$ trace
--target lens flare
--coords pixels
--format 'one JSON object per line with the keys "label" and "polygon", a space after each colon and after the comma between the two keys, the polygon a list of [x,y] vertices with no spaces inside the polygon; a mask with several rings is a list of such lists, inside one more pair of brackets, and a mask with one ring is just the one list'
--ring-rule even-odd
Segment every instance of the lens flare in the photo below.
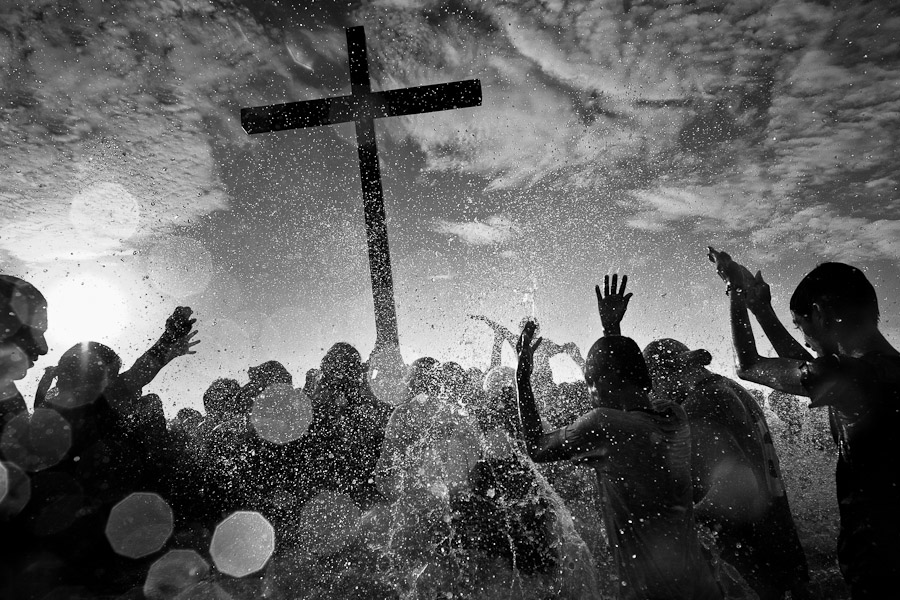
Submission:
{"label": "lens flare", "polygon": [[164,499],[153,493],[133,493],[116,505],[110,512],[105,531],[107,537],[114,551],[119,554],[131,558],[141,558],[161,549],[173,532],[174,525],[173,512]]}
{"label": "lens flare", "polygon": [[254,401],[250,420],[259,436],[267,440],[279,444],[285,444],[300,439],[308,429],[312,419],[312,410],[311,401],[302,390],[296,390],[286,383],[269,386]]}
{"label": "lens flare", "polygon": [[170,600],[176,598],[181,598],[190,590],[198,587],[209,574],[210,566],[198,553],[192,550],[171,550],[159,559],[155,561],[148,571],[143,588],[143,593],[148,600]]}
{"label": "lens flare", "polygon": [[40,471],[59,463],[71,447],[72,433],[69,423],[56,410],[40,408],[35,410],[33,415],[21,414],[11,419],[4,429],[0,442],[0,448],[5,456],[28,471],[33,472]]}
{"label": "lens flare", "polygon": [[64,347],[86,340],[101,341],[116,338],[129,322],[129,306],[125,295],[119,286],[102,277],[90,275],[79,277],[73,275],[51,287],[46,294],[50,308],[50,325],[47,335]]}
{"label": "lens flare", "polygon": [[217,526],[210,547],[210,553],[217,568],[224,573],[236,577],[242,577],[261,570],[273,554],[275,545],[275,537],[274,528],[261,514],[250,511],[238,511],[229,516]]}

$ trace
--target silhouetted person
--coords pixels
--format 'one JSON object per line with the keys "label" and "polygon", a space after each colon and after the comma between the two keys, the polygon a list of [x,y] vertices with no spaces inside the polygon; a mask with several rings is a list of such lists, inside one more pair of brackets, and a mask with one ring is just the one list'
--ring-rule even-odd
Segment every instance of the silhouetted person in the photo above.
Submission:
{"label": "silhouetted person", "polygon": [[[769,289],[759,272],[754,276],[725,253],[710,248],[709,257],[716,265],[719,275],[729,283],[732,333],[740,377],[788,393],[810,397],[812,407],[828,406],[834,438],[839,450],[836,473],[837,498],[840,515],[838,546],[839,566],[855,600],[884,597],[885,591],[894,589],[900,572],[900,454],[896,433],[900,428],[900,354],[878,330],[879,310],[875,289],[859,269],[842,263],[821,263],[801,280],[790,300],[792,319],[817,357],[813,357],[788,333],[773,311]],[[780,358],[765,358],[758,354],[747,311],[749,305]]]}
{"label": "silhouetted person", "polygon": [[64,353],[52,374],[58,384],[39,401],[58,413],[68,423],[71,441],[65,454],[58,462],[32,476],[32,498],[20,517],[33,549],[39,553],[52,555],[61,560],[62,569],[33,575],[51,584],[57,576],[59,584],[82,586],[96,593],[109,593],[121,586],[122,559],[114,554],[104,534],[105,521],[112,506],[135,491],[155,491],[166,493],[164,475],[169,465],[159,463],[157,431],[152,425],[161,416],[161,403],[142,404],[142,390],[168,362],[179,356],[192,353],[194,331],[190,308],[179,307],[167,321],[162,337],[128,369],[120,374],[121,360],[111,348],[95,342],[78,343]]}
{"label": "silhouetted person", "polygon": [[567,427],[544,433],[530,385],[532,357],[541,340],[533,341],[534,326],[526,323],[518,344],[517,386],[519,410],[528,453],[537,462],[577,459],[593,465],[604,490],[606,528],[620,577],[619,597],[651,600],[717,598],[723,596],[701,551],[693,518],[690,430],[685,413],[676,403],[656,408],[650,402],[651,379],[639,349],[632,339],[621,336],[620,328],[631,294],[623,294],[627,278],[623,276],[621,289],[614,274],[611,289],[608,275],[605,279],[605,294],[597,287],[598,306],[605,335],[592,345],[586,361],[585,378],[596,407]]}
{"label": "silhouetted person", "polygon": [[0,275],[0,433],[5,424],[16,415],[24,414],[27,409],[26,405],[14,382],[22,379],[40,356],[45,355],[48,349],[44,334],[47,329],[47,301],[33,285],[19,278],[8,275]]}
{"label": "silhouetted person", "polygon": [[751,394],[737,383],[706,369],[712,358],[707,350],[691,350],[679,341],[667,338],[652,342],[642,351],[653,382],[654,393],[666,401],[678,403],[684,408],[690,423],[692,442],[692,470],[696,518],[717,532],[723,558],[736,567],[762,600],[781,599],[790,590],[793,598],[809,598],[807,587],[809,580],[808,567],[791,513],[770,431],[761,408]]}
{"label": "silhouetted person", "polygon": [[354,347],[346,343],[340,342],[333,345],[322,359],[320,380],[313,398],[313,421],[309,428],[308,443],[311,451],[312,493],[327,489],[348,494],[360,507],[367,508],[379,498],[372,476],[382,447],[385,427],[391,412],[391,407],[377,399],[368,386],[360,354]]}
{"label": "silhouetted person", "polygon": [[206,428],[214,427],[236,415],[236,409],[237,397],[240,391],[241,387],[237,379],[221,378],[213,381],[204,393],[203,402],[207,417]]}

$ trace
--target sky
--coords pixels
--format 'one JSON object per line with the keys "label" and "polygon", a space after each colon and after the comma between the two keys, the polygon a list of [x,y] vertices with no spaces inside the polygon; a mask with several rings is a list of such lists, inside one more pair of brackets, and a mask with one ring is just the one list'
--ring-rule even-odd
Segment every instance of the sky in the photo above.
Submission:
{"label": "sky", "polygon": [[890,3],[731,0],[691,2],[609,1],[386,0],[345,2],[0,0],[0,271],[29,279],[49,297],[49,350],[19,387],[30,398],[41,372],[67,348],[88,338],[114,347],[128,366],[160,335],[166,317],[178,305],[191,306],[198,320],[198,354],[173,361],[148,389],[161,395],[169,415],[182,406],[200,407],[203,390],[218,376],[247,381],[246,368],[274,358],[286,364],[298,384],[334,341],[350,341],[367,355],[374,342],[374,324],[353,124],[249,136],[239,127],[240,108],[350,93],[344,27],[365,26],[373,89],[382,90],[476,78],[482,83],[483,105],[472,108],[376,121],[403,356],[408,361],[423,355],[484,367],[489,360],[490,333],[466,315],[483,313],[513,329],[534,308],[546,337],[587,349],[601,333],[593,287],[611,272],[627,273],[633,298],[622,329],[641,344],[669,336],[713,352],[715,370],[734,375],[724,286],[705,257],[706,245],[726,250],[770,281],[778,314],[787,319],[787,301],[798,280],[820,261],[837,260],[860,266],[877,287],[886,337],[900,344],[900,156],[900,10]]}

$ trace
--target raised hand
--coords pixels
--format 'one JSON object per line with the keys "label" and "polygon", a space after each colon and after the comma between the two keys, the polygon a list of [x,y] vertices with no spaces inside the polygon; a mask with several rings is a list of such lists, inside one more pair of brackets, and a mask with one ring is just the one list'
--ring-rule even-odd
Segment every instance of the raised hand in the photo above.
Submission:
{"label": "raised hand", "polygon": [[517,372],[517,377],[522,378],[529,378],[533,370],[533,361],[534,353],[541,343],[542,338],[538,338],[534,342],[533,340],[536,329],[536,324],[529,320],[524,324],[523,329],[516,344],[516,350],[518,359]]}
{"label": "raised hand", "polygon": [[771,293],[769,285],[762,277],[761,271],[757,271],[757,274],[749,281],[745,283],[745,297],[748,308],[754,313],[771,306]]}
{"label": "raised hand", "polygon": [[717,273],[728,285],[728,291],[735,289],[743,291],[750,287],[755,278],[747,268],[733,260],[727,252],[715,250],[712,246],[708,246],[708,257],[710,261],[715,264]]}
{"label": "raised hand", "polygon": [[618,286],[618,274],[613,274],[610,282],[610,275],[604,276],[604,288],[602,292],[598,284],[595,288],[598,305],[598,310],[604,330],[604,335],[620,335],[620,324],[626,312],[632,293],[625,294],[625,290],[628,279],[627,275],[622,275],[621,286]]}
{"label": "raised hand", "polygon": [[180,356],[197,353],[192,348],[201,342],[198,340],[191,340],[198,332],[192,328],[197,320],[192,318],[192,311],[190,307],[178,306],[166,322],[166,328],[161,340],[165,346],[165,362],[167,363]]}

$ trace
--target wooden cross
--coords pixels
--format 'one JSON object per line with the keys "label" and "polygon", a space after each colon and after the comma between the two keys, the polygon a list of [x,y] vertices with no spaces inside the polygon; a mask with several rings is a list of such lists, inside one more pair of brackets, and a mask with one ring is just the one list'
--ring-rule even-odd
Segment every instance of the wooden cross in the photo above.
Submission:
{"label": "wooden cross", "polygon": [[386,222],[374,124],[376,118],[398,116],[477,106],[481,105],[482,98],[480,80],[471,80],[377,92],[371,90],[364,31],[362,26],[346,29],[351,85],[351,95],[241,109],[241,122],[244,129],[250,134],[351,122],[355,123],[362,187],[370,269],[376,321],[376,349],[398,345],[397,323]]}

